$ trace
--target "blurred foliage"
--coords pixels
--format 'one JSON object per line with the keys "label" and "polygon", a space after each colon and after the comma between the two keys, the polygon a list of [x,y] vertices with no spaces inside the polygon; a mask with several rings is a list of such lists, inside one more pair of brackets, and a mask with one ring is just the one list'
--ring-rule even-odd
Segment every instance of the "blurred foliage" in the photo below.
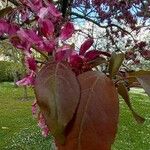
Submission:
{"label": "blurred foliage", "polygon": [[9,81],[13,81],[14,79],[14,73],[17,73],[18,77],[22,75],[23,73],[22,68],[20,64],[9,61],[0,61],[0,82]]}

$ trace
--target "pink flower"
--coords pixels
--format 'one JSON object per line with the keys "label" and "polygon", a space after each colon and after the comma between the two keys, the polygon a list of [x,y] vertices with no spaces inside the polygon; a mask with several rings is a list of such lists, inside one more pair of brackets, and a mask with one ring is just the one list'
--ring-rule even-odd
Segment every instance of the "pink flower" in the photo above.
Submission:
{"label": "pink flower", "polygon": [[38,108],[37,101],[35,100],[32,105],[32,115],[35,116],[38,114],[38,110],[40,110]]}
{"label": "pink flower", "polygon": [[84,56],[87,60],[88,61],[94,60],[95,58],[99,57],[101,53],[99,53],[101,52],[97,50],[94,50],[86,52]]}
{"label": "pink flower", "polygon": [[43,35],[47,37],[48,36],[52,35],[54,31],[54,26],[52,22],[48,19],[39,19],[38,23],[39,21],[39,26],[41,30],[41,31],[43,34]]}
{"label": "pink flower", "polygon": [[17,34],[21,40],[31,42],[29,43],[37,44],[41,42],[42,38],[37,35],[39,34],[35,34],[37,33],[33,30],[29,29],[25,29],[21,28],[17,33]]}
{"label": "pink flower", "polygon": [[58,11],[58,10],[55,6],[55,5],[51,3],[50,5],[49,3],[48,9],[51,14],[55,17],[60,17],[62,15],[60,11]]}
{"label": "pink flower", "polygon": [[38,120],[39,118],[38,122],[38,126],[41,128],[42,132],[42,135],[45,137],[47,137],[49,133],[49,130],[47,125],[46,124],[45,118],[44,117],[42,113],[40,113]]}
{"label": "pink flower", "polygon": [[30,43],[26,40],[22,40],[17,36],[12,36],[10,39],[10,41],[14,47],[18,48],[19,49],[23,49],[21,50],[28,51],[29,52],[31,47],[31,43]]}
{"label": "pink flower", "polygon": [[43,5],[42,2],[42,0],[27,0],[23,2],[35,12],[37,13]]}
{"label": "pink flower", "polygon": [[73,70],[76,74],[79,74],[81,72],[83,64],[84,64],[84,60],[82,56],[81,58],[81,56],[77,54],[75,55],[70,56],[69,62]]}
{"label": "pink flower", "polygon": [[0,35],[1,35],[8,32],[9,26],[9,25],[5,20],[1,19],[0,22]]}
{"label": "pink flower", "polygon": [[69,22],[65,24],[61,31],[60,39],[62,40],[66,40],[70,38],[74,32],[75,28],[74,30],[74,26],[73,23]]}
{"label": "pink flower", "polygon": [[88,39],[81,45],[79,53],[80,55],[84,55],[87,50],[91,47],[94,42],[93,39],[89,38],[91,39]]}
{"label": "pink flower", "polygon": [[1,19],[0,22],[0,35],[4,34],[5,33],[11,36],[15,34],[16,34],[17,30],[19,30],[19,27],[15,24],[12,23],[12,24],[7,23],[6,21]]}
{"label": "pink flower", "polygon": [[38,14],[39,18],[43,19],[44,18],[48,17],[50,14],[51,17],[49,18],[51,18],[55,17],[56,21],[59,17],[60,19],[62,15],[61,12],[59,12],[55,6],[55,4],[54,6],[51,2],[51,4],[48,4],[47,7],[42,7],[39,12]]}
{"label": "pink flower", "polygon": [[15,24],[10,24],[8,30],[8,34],[11,36],[16,34],[16,33],[19,29],[19,27]]}
{"label": "pink flower", "polygon": [[42,7],[39,12],[38,14],[39,18],[43,19],[47,16],[49,11],[48,8],[44,7]]}
{"label": "pink flower", "polygon": [[98,50],[91,50],[87,52],[84,54],[84,57],[88,60],[86,61],[90,61],[96,59],[97,57],[104,56],[111,57],[111,54],[110,53]]}
{"label": "pink flower", "polygon": [[31,56],[26,56],[25,61],[26,66],[31,70],[36,71],[37,65],[35,59]]}
{"label": "pink flower", "polygon": [[43,51],[48,52],[52,52],[55,48],[56,43],[55,42],[54,40],[50,40],[44,39],[42,42],[37,45],[40,50]]}
{"label": "pink flower", "polygon": [[62,61],[69,58],[74,50],[74,48],[70,45],[65,45],[61,47],[56,50],[55,59],[57,62]]}
{"label": "pink flower", "polygon": [[33,72],[31,72],[31,74],[26,76],[26,77],[21,80],[20,80],[15,83],[19,86],[27,86],[34,85],[34,80],[35,76]]}
{"label": "pink flower", "polygon": [[46,137],[49,135],[49,131],[48,127],[46,127],[42,129],[42,134],[45,138]]}

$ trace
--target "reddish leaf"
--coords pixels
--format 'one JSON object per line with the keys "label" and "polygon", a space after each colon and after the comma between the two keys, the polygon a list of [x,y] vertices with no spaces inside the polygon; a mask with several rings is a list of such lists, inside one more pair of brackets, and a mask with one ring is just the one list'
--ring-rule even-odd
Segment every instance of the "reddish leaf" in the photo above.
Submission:
{"label": "reddish leaf", "polygon": [[131,111],[133,115],[133,116],[138,123],[142,123],[146,120],[140,116],[133,110],[130,100],[127,88],[126,87],[123,82],[121,82],[119,83],[117,89],[118,87],[118,92],[122,97],[126,103],[128,107]]}
{"label": "reddish leaf", "polygon": [[137,78],[137,79],[147,94],[150,96],[150,75],[148,75],[141,77]]}
{"label": "reddish leaf", "polygon": [[113,82],[102,73],[95,71],[90,71],[79,75],[78,79],[81,85],[81,97],[77,112],[74,118],[68,127],[68,129],[66,132],[66,141],[64,145],[59,145],[58,143],[58,149],[61,150],[110,150],[111,146],[111,145],[114,141],[115,136],[117,128],[118,118],[118,98],[115,86],[114,86]]}
{"label": "reddish leaf", "polygon": [[47,124],[51,132],[57,140],[59,140],[62,144],[64,141],[64,135],[63,133],[65,128],[72,118],[74,114],[78,104],[80,95],[79,85],[75,75],[74,74],[71,70],[69,66],[64,63],[49,63],[49,64],[43,67],[39,73],[37,73],[37,77],[35,81],[35,92],[37,100],[37,102],[40,107],[40,108],[46,119]]}

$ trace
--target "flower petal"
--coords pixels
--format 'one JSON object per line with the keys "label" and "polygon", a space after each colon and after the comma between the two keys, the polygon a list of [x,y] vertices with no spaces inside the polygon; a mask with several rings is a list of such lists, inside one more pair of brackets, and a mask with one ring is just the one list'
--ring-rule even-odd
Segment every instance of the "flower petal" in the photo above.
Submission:
{"label": "flower petal", "polygon": [[18,36],[12,36],[10,39],[11,42],[13,46],[19,49],[21,49],[29,52],[31,47],[31,43],[29,43],[29,42],[25,40],[21,40]]}
{"label": "flower petal", "polygon": [[73,23],[69,22],[65,24],[61,31],[60,39],[62,40],[66,40],[70,38],[74,32],[75,28],[74,30],[74,26]]}
{"label": "flower petal", "polygon": [[34,85],[34,76],[32,72],[31,74],[26,76],[26,77],[21,80],[20,80],[15,83],[19,86],[27,86]]}
{"label": "flower petal", "polygon": [[7,22],[5,20],[1,19],[0,22],[0,35],[1,35],[8,32],[9,26]]}
{"label": "flower petal", "polygon": [[42,41],[40,44],[37,45],[40,50],[47,52],[52,52],[54,49],[56,44],[55,41],[51,40],[53,41],[47,40]]}
{"label": "flower petal", "polygon": [[61,11],[60,13],[57,8],[56,9],[55,5],[51,3],[50,5],[49,3],[48,9],[51,14],[55,17],[61,17],[62,13],[61,15]]}
{"label": "flower petal", "polygon": [[42,40],[42,38],[38,36],[34,30],[29,29],[25,29],[21,28],[18,32],[17,30],[17,34],[21,40],[31,42],[29,43],[35,44],[39,44]]}
{"label": "flower petal", "polygon": [[28,7],[30,7],[33,11],[37,13],[40,9],[41,8],[43,7],[42,1],[40,0],[26,0],[25,3]]}
{"label": "flower petal", "polygon": [[41,29],[41,32],[45,35],[43,36],[47,36],[46,37],[53,34],[54,30],[54,26],[52,22],[48,19],[39,19],[38,23],[39,21],[39,25]]}
{"label": "flower petal", "polygon": [[46,16],[47,16],[49,10],[47,9],[49,8],[43,7],[42,7],[39,12],[38,14],[39,18],[44,19],[45,17]]}
{"label": "flower petal", "polygon": [[84,56],[87,60],[88,61],[90,61],[98,57],[99,57],[100,53],[101,55],[100,51],[96,50],[93,50],[86,52]]}
{"label": "flower petal", "polygon": [[16,33],[19,29],[19,27],[15,24],[11,24],[9,25],[8,34],[11,36],[16,34]]}
{"label": "flower petal", "polygon": [[62,61],[69,58],[74,50],[74,48],[70,45],[64,45],[64,46],[59,48],[56,50],[55,59],[57,62]]}
{"label": "flower petal", "polygon": [[84,55],[84,57],[88,60],[86,61],[90,61],[100,56],[112,57],[110,56],[112,55],[108,52],[97,50],[93,50],[86,52]]}
{"label": "flower petal", "polygon": [[47,127],[45,119],[42,113],[40,113],[38,120],[38,125],[41,129],[42,131],[42,135],[45,137],[47,137],[49,133],[48,125]]}
{"label": "flower petal", "polygon": [[27,67],[31,70],[36,71],[37,65],[35,60],[32,56],[30,57],[26,57],[25,59],[25,63]]}
{"label": "flower petal", "polygon": [[32,105],[32,114],[34,117],[38,115],[39,108],[38,107],[37,101],[35,100]]}
{"label": "flower petal", "polygon": [[93,45],[94,41],[91,37],[90,39],[88,39],[82,44],[80,48],[79,55],[84,55],[87,50]]}
{"label": "flower petal", "polygon": [[81,68],[83,64],[84,61],[82,57],[78,55],[73,55],[70,57],[70,61],[69,61],[72,67],[75,68]]}

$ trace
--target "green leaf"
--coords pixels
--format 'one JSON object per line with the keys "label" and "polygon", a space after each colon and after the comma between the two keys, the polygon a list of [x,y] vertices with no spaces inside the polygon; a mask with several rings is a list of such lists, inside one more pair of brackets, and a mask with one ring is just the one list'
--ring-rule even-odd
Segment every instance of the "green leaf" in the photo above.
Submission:
{"label": "green leaf", "polygon": [[10,13],[13,9],[13,8],[9,6],[10,7],[3,8],[5,9],[0,10],[0,18],[4,17],[6,14]]}
{"label": "green leaf", "polygon": [[117,53],[113,52],[109,63],[109,75],[111,78],[115,76],[118,72],[120,67],[122,64],[125,57],[125,54],[124,53],[120,53],[116,54]]}
{"label": "green leaf", "polygon": [[137,114],[133,109],[131,104],[128,92],[127,88],[124,83],[125,82],[120,82],[120,84],[119,82],[117,87],[118,89],[118,93],[121,95],[128,107],[131,111],[133,115],[133,116],[138,123],[144,123],[145,119]]}
{"label": "green leaf", "polygon": [[35,82],[35,93],[37,101],[38,104],[41,110],[45,117],[46,121],[47,124],[52,134],[60,143],[64,143],[65,139],[64,131],[69,122],[72,120],[78,104],[80,96],[80,89],[78,81],[75,75],[72,71],[68,64],[64,63],[50,63],[46,65],[37,73],[37,76]]}

